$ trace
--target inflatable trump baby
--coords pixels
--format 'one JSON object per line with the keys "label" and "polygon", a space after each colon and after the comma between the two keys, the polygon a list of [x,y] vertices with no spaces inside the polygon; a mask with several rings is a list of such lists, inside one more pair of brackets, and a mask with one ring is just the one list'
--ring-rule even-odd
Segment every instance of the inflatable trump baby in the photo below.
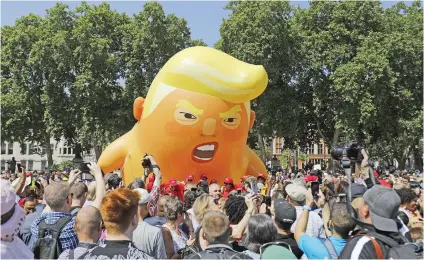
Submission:
{"label": "inflatable trump baby", "polygon": [[152,83],[145,99],[140,97],[135,100],[132,113],[138,121],[128,133],[111,143],[102,154],[98,162],[104,173],[120,168],[125,185],[143,175],[142,158],[146,153],[153,156],[160,167],[165,181],[171,178],[182,180],[191,173],[197,181],[203,173],[222,184],[226,177],[237,179],[245,175],[256,175],[266,172],[266,168],[258,156],[246,145],[248,134],[254,123],[255,113],[250,108],[250,101],[260,95],[267,86],[268,78],[263,66],[245,63],[215,49],[206,47],[193,47],[181,51],[172,57],[159,72]]}

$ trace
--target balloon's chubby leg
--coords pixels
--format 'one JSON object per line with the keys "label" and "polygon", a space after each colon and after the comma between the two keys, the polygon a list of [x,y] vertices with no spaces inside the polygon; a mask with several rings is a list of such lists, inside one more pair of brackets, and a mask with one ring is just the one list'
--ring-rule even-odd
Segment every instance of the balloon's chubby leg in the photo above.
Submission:
{"label": "balloon's chubby leg", "polygon": [[128,152],[128,147],[129,139],[131,132],[130,131],[116,140],[107,147],[103,152],[98,160],[98,164],[102,170],[105,174],[113,171],[114,170],[122,167],[126,156]]}
{"label": "balloon's chubby leg", "polygon": [[265,174],[266,176],[267,171],[263,162],[255,152],[247,146],[246,145],[246,149],[245,156],[247,156],[248,162],[248,166],[246,171],[246,175],[256,176],[260,173]]}

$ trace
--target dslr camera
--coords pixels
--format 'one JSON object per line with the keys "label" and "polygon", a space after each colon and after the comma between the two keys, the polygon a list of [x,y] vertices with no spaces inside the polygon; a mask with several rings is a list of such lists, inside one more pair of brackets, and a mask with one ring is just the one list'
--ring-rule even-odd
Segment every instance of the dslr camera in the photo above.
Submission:
{"label": "dslr camera", "polygon": [[335,160],[340,160],[340,161],[347,157],[349,160],[359,162],[363,160],[363,156],[361,152],[363,148],[359,145],[355,143],[352,144],[347,146],[337,146],[333,148],[332,149],[330,153],[332,158]]}

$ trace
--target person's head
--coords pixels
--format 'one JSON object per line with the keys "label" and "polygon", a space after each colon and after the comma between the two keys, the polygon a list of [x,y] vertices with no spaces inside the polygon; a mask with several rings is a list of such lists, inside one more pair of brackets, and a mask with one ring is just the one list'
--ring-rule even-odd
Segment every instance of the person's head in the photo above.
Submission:
{"label": "person's head", "polygon": [[408,188],[401,188],[403,189],[396,190],[396,191],[399,196],[401,200],[401,206],[411,211],[415,211],[416,210],[418,205],[417,200],[416,194],[415,193],[412,189]]}
{"label": "person's head", "polygon": [[205,214],[210,211],[211,211],[211,201],[209,195],[205,194],[202,195],[196,199],[193,205],[193,210],[195,217],[199,224],[200,223],[201,223]]}
{"label": "person's head", "polygon": [[181,224],[184,219],[183,203],[180,201],[178,197],[171,196],[166,202],[165,207],[164,215],[167,219],[167,221],[174,223]]}
{"label": "person's head", "polygon": [[259,174],[257,178],[257,182],[263,184],[265,184],[266,178],[265,180],[265,175],[263,174]]}
{"label": "person's head", "polygon": [[142,220],[148,216],[149,212],[148,208],[148,204],[151,200],[152,198],[148,191],[144,189],[140,188],[137,188],[133,190],[138,193],[140,197],[139,201],[138,202],[138,207],[137,212],[139,220],[142,219]]}
{"label": "person's head", "polygon": [[227,176],[224,181],[225,189],[228,191],[232,190],[234,187],[234,186],[232,178],[228,178]]}
{"label": "person's head", "polygon": [[164,217],[165,215],[165,207],[167,200],[171,197],[168,195],[162,195],[161,197],[160,195],[157,205],[157,216],[160,217]]}
{"label": "person's head", "polygon": [[305,187],[300,185],[292,184],[290,184],[285,187],[286,194],[287,192],[287,196],[286,198],[288,202],[294,206],[303,206],[305,202],[306,196],[307,191]]}
{"label": "person's head", "polygon": [[235,225],[239,223],[244,216],[247,209],[247,206],[245,202],[245,198],[240,196],[230,196],[227,200],[224,205],[224,209],[225,213],[229,218],[230,223]]}
{"label": "person's head", "polygon": [[74,230],[77,234],[80,242],[89,242],[93,243],[97,242],[101,235],[102,231],[102,217],[100,211],[96,208],[92,206],[88,206],[80,209],[76,217],[75,221]]}
{"label": "person's head", "polygon": [[37,201],[33,196],[29,196],[24,199],[24,209],[25,215],[27,215],[31,213],[35,212],[35,206],[37,205]]}
{"label": "person's head", "polygon": [[196,197],[196,192],[192,191],[188,191],[184,193],[184,209],[187,210],[191,209],[193,207],[193,203],[195,203]]}
{"label": "person's head", "polygon": [[131,238],[133,232],[136,228],[138,224],[138,214],[137,216],[138,203],[140,199],[140,195],[135,191],[130,190],[125,188],[118,188],[120,189],[115,189],[107,193],[103,199],[101,205],[101,214],[108,234],[115,235],[126,235]]}
{"label": "person's head", "polygon": [[70,191],[72,198],[72,203],[74,206],[78,206],[82,207],[86,201],[88,189],[86,185],[84,183],[80,182],[76,182],[71,186]]}
{"label": "person's head", "polygon": [[190,174],[190,176],[189,174],[186,180],[187,183],[193,183],[194,181],[194,176]]}
{"label": "person's head", "polygon": [[87,186],[87,200],[90,201],[94,201],[96,198],[96,183],[97,182],[94,181],[90,182]]}
{"label": "person's head", "polygon": [[178,184],[176,180],[172,178],[172,179],[169,180],[169,187],[172,192],[176,191],[178,187]]}
{"label": "person's head", "polygon": [[203,180],[201,180],[197,185],[197,196],[199,196],[204,193],[208,194],[209,192],[209,185],[207,181]]}
{"label": "person's head", "polygon": [[248,250],[255,253],[259,253],[260,246],[266,243],[272,242],[276,239],[277,233],[277,229],[271,217],[265,214],[256,214],[258,215],[251,216],[248,223],[247,230],[247,234],[245,244]]}
{"label": "person's head", "polygon": [[129,188],[132,190],[139,188],[144,189],[145,189],[145,183],[143,179],[143,178],[138,177],[140,178],[136,178],[131,184]]}
{"label": "person's head", "polygon": [[347,210],[346,204],[344,203],[337,203],[337,202],[332,205],[331,204],[330,213],[330,219],[327,225],[329,230],[333,233],[336,233],[343,238],[348,238],[349,236],[350,231],[354,230],[356,223]]}
{"label": "person's head", "polygon": [[230,224],[228,217],[224,213],[216,211],[210,211],[205,214],[202,221],[203,239],[205,239],[208,245],[217,244],[229,244],[229,238],[231,233]]}
{"label": "person's head", "polygon": [[209,186],[209,195],[213,197],[215,199],[219,199],[221,196],[221,190],[220,186],[216,183],[214,183]]}
{"label": "person's head", "polygon": [[296,220],[297,217],[296,208],[285,200],[281,198],[274,201],[274,219],[275,223],[279,229],[285,232],[290,232],[290,229],[292,225]]}
{"label": "person's head", "polygon": [[110,189],[115,189],[119,188],[122,180],[117,174],[113,174],[108,178],[107,182],[109,190]]}
{"label": "person's head", "polygon": [[374,185],[372,188],[367,190],[364,195],[362,203],[359,206],[358,214],[362,221],[369,224],[373,225],[377,229],[381,231],[392,232],[398,232],[398,229],[396,221],[397,219],[397,215],[400,205],[401,201],[396,191],[381,185]]}
{"label": "person's head", "polygon": [[219,210],[223,212],[224,212],[224,207],[227,200],[227,198],[221,197],[222,198],[218,199],[218,201],[217,205]]}
{"label": "person's head", "polygon": [[46,203],[50,208],[52,212],[69,212],[70,208],[71,208],[72,200],[70,192],[70,189],[67,183],[55,182],[53,182],[46,187],[44,192],[44,196]]}

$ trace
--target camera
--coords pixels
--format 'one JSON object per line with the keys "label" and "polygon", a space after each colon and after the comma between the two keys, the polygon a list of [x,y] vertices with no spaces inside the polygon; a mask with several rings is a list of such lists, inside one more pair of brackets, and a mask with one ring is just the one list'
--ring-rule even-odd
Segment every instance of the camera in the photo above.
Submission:
{"label": "camera", "polygon": [[363,160],[363,156],[361,152],[363,148],[359,145],[354,143],[348,146],[337,146],[333,148],[332,149],[330,153],[332,158],[335,160],[342,160],[346,157],[350,159],[348,160],[354,161],[358,161],[358,162]]}
{"label": "camera", "polygon": [[150,160],[149,158],[145,158],[149,155],[146,153],[143,158],[142,161],[142,167],[145,169],[151,168],[152,165]]}

